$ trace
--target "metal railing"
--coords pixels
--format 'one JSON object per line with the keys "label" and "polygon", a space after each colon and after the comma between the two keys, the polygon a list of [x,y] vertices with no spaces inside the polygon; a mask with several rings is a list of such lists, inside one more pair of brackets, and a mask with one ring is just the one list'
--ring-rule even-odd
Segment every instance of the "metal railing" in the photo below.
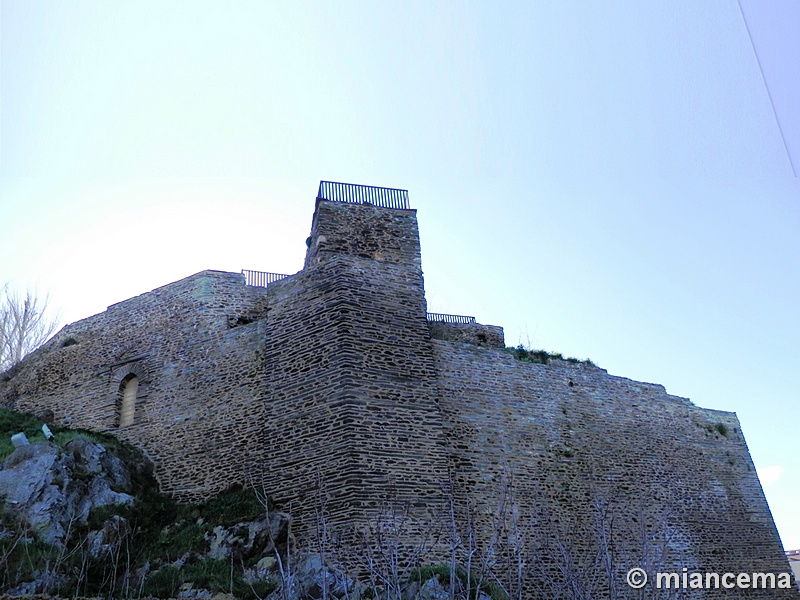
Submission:
{"label": "metal railing", "polygon": [[243,269],[241,273],[245,276],[246,286],[266,287],[273,283],[274,283],[289,276],[290,275],[267,272],[256,271]]}
{"label": "metal railing", "polygon": [[337,202],[360,204],[371,204],[382,208],[410,209],[407,190],[325,181],[320,181],[317,198]]}
{"label": "metal railing", "polygon": [[459,324],[475,324],[476,321],[475,317],[469,316],[435,313],[428,312],[426,316],[428,321],[435,322],[439,322]]}

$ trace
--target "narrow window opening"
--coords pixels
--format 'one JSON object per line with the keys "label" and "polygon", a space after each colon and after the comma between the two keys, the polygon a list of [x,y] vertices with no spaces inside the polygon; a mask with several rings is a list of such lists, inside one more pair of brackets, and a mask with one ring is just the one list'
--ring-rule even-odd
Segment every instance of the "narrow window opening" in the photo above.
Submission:
{"label": "narrow window opening", "polygon": [[122,380],[120,385],[119,396],[118,421],[117,426],[121,427],[129,425],[133,422],[138,384],[138,378],[132,374]]}

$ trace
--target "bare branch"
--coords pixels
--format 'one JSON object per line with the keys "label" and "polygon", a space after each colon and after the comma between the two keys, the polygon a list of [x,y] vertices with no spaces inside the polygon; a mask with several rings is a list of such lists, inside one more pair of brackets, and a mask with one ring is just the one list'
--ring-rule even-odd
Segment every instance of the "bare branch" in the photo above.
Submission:
{"label": "bare branch", "polygon": [[19,294],[9,289],[8,285],[4,285],[0,290],[0,372],[6,371],[22,360],[25,356],[43,344],[55,331],[58,324],[57,319],[48,316],[48,297],[40,298],[35,292],[28,290],[23,294]]}

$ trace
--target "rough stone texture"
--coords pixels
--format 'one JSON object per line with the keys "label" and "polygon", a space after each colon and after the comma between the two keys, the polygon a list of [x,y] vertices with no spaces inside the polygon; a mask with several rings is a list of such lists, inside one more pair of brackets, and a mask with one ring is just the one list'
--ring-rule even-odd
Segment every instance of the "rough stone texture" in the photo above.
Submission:
{"label": "rough stone texture", "polygon": [[345,204],[317,199],[305,263],[306,269],[314,264],[325,260],[325,255],[339,254],[404,266],[418,271],[421,278],[421,262],[420,245],[415,210],[397,210],[380,208],[369,204]]}
{"label": "rough stone texture", "polygon": [[503,327],[489,325],[485,325],[477,323],[471,324],[436,322],[429,322],[430,335],[434,339],[467,343],[479,346],[483,346],[491,348],[505,348]]}
{"label": "rough stone texture", "polygon": [[243,522],[230,526],[216,525],[208,538],[209,549],[206,555],[210,558],[225,560],[231,560],[232,555],[236,560],[258,556],[268,556],[274,560],[274,548],[273,541],[286,536],[291,518],[288,514],[272,512],[267,516],[251,521]]}
{"label": "rough stone texture", "polygon": [[[544,568],[562,566],[552,543],[575,537],[561,526],[580,526],[578,538],[594,541],[599,527],[597,505],[607,508],[607,527],[613,518],[618,553],[629,554],[625,570],[641,563],[636,557],[644,548],[640,525],[649,524],[671,532],[663,559],[679,573],[684,565],[692,572],[787,572],[776,530],[735,414],[699,408],[683,398],[668,395],[662,386],[611,376],[604,370],[587,364],[553,361],[550,365],[523,363],[503,351],[435,340],[433,344],[440,372],[440,403],[456,478],[457,507],[471,506],[480,531],[493,531],[489,516],[496,512],[498,490],[504,491],[504,479],[513,476],[513,508],[541,551],[535,557]],[[780,597],[778,590],[761,595],[754,591],[746,597]]]}
{"label": "rough stone texture", "polygon": [[[20,366],[19,374],[3,385],[0,394],[7,406],[34,413],[52,410],[56,420],[67,421],[76,426],[111,433],[142,448],[158,467],[155,472],[164,490],[181,499],[191,500],[209,496],[242,479],[246,466],[252,466],[264,421],[263,403],[256,400],[263,396],[264,370],[264,316],[267,310],[267,289],[244,286],[243,275],[206,270],[188,278],[112,306],[100,314],[67,326]],[[131,373],[138,375],[139,386],[133,424],[117,427],[120,384]],[[250,324],[231,327],[230,323],[242,320]],[[76,340],[78,344],[63,346],[68,339]]]}
{"label": "rough stone texture", "polygon": [[[411,529],[419,531],[443,502],[441,483],[448,476],[441,417],[437,404],[436,376],[427,323],[419,255],[419,243],[414,211],[396,210],[318,201],[304,272],[270,286],[273,295],[267,325],[266,368],[269,397],[263,443],[268,458],[263,476],[268,489],[275,490],[275,499],[293,512],[295,506],[315,505],[320,481],[327,492],[327,508],[334,523],[377,512],[390,493],[395,501],[418,504],[420,519]],[[356,243],[364,230],[372,232],[366,241]]]}
{"label": "rough stone texture", "polygon": [[[387,499],[412,508],[403,536],[420,536],[440,511],[447,512],[447,489],[451,484],[460,528],[470,519],[479,526],[478,543],[489,544],[492,533],[500,533],[497,556],[508,557],[518,536],[507,529],[509,515],[528,528],[527,560],[545,573],[559,570],[557,543],[567,536],[587,547],[597,542],[598,518],[613,519],[617,556],[641,554],[641,539],[659,537],[643,529],[643,522],[660,531],[666,563],[696,571],[789,571],[777,534],[735,414],[698,408],[687,400],[668,395],[661,386],[614,377],[593,366],[552,360],[550,365],[520,363],[503,350],[502,328],[477,324],[427,323],[416,212],[317,200],[304,270],[264,288],[247,287],[241,274],[205,271],[110,307],[105,312],[70,325],[11,372],[0,377],[0,402],[10,407],[116,435],[147,451],[163,490],[182,500],[200,500],[241,482],[263,488],[298,520],[297,535],[312,529],[315,510],[324,505],[330,526],[361,526],[379,514]],[[133,424],[118,427],[120,385],[132,373],[140,380]],[[502,532],[496,526],[498,503],[506,508]],[[782,597],[780,591],[752,592],[747,597]]]}
{"label": "rough stone texture", "polygon": [[38,443],[19,447],[0,464],[0,497],[5,507],[29,525],[47,542],[61,546],[66,540],[70,530],[74,531],[78,525],[86,525],[90,510],[94,507],[116,504],[129,504],[133,502],[131,476],[126,465],[101,445],[78,437],[62,448],[52,443]]}

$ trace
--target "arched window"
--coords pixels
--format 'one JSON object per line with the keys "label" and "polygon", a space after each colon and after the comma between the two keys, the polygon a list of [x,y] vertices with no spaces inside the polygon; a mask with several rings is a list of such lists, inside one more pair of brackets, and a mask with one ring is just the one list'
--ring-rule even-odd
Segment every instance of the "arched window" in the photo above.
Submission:
{"label": "arched window", "polygon": [[133,374],[129,374],[120,382],[117,422],[117,426],[120,427],[129,425],[133,422],[138,385],[138,380],[137,376]]}

